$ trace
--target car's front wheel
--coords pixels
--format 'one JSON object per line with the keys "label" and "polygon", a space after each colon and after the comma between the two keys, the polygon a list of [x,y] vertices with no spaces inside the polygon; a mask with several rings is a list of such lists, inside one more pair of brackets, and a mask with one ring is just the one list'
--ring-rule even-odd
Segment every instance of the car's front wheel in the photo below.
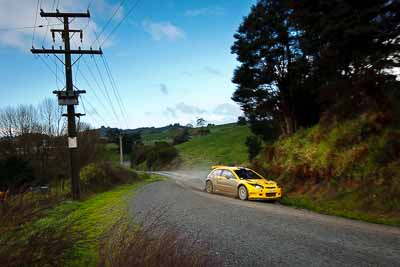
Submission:
{"label": "car's front wheel", "polygon": [[211,181],[207,181],[206,184],[206,192],[209,193],[213,193],[213,185]]}
{"label": "car's front wheel", "polygon": [[243,200],[247,200],[248,196],[248,192],[246,187],[242,185],[242,186],[239,187],[238,192],[239,199]]}

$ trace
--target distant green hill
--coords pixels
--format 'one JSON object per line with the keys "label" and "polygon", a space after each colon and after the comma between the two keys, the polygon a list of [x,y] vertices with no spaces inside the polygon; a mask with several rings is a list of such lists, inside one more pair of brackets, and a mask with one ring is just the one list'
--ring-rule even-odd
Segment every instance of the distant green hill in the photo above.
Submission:
{"label": "distant green hill", "polygon": [[246,136],[250,135],[250,130],[248,126],[239,126],[235,124],[224,124],[226,125],[221,125],[209,127],[210,131],[210,134],[203,136],[195,136],[188,142],[178,145],[177,147],[180,153],[181,158],[183,161],[183,167],[190,168],[195,168],[208,169],[211,165],[222,164],[230,165],[233,164],[241,164],[246,162],[248,157],[247,152],[247,148],[245,145]]}
{"label": "distant green hill", "polygon": [[[206,127],[211,132],[203,136],[199,135],[199,128],[192,128],[189,130],[192,136],[190,140],[175,147],[179,150],[179,155],[182,162],[181,168],[209,169],[211,165],[225,164],[223,165],[244,164],[248,162],[248,155],[245,143],[247,136],[252,135],[248,126],[240,126],[234,123],[221,125],[212,126]],[[141,130],[141,135],[144,145],[151,145],[157,142],[165,142],[172,143],[177,131],[185,127],[175,125],[158,128],[145,128],[128,130],[134,133]],[[105,147],[105,155],[108,160],[119,161],[118,146],[115,144],[107,144]],[[129,155],[125,155],[126,160]]]}
{"label": "distant green hill", "polygon": [[142,132],[141,135],[143,142],[147,145],[153,144],[156,142],[167,142],[172,143],[174,137],[176,133],[177,129],[165,129],[165,130],[158,132]]}

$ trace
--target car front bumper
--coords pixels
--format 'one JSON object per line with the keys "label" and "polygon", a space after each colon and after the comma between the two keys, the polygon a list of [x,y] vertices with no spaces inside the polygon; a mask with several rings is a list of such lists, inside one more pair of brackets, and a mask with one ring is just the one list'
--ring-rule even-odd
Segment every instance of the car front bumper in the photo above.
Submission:
{"label": "car front bumper", "polygon": [[282,196],[282,188],[279,188],[279,187],[275,189],[260,189],[256,190],[254,189],[249,192],[249,194],[248,198],[251,199],[258,199],[269,200],[267,199],[273,200],[280,199]]}

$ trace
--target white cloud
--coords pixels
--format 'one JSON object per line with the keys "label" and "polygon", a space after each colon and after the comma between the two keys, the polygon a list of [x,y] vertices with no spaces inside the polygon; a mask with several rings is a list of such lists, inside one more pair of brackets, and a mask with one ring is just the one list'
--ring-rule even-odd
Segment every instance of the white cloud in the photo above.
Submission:
{"label": "white cloud", "polygon": [[202,117],[208,122],[218,124],[222,124],[227,123],[236,122],[238,117],[238,116],[244,115],[238,106],[230,103],[225,103],[217,105],[213,108],[207,109],[202,109],[195,105],[187,104],[182,102],[177,104],[173,107],[167,107],[163,114],[167,117],[171,117],[179,122],[184,124],[188,122],[192,122],[196,118]]}
{"label": "white cloud", "polygon": [[164,40],[175,41],[173,40],[181,39],[185,37],[185,34],[183,30],[169,22],[160,22],[144,21],[142,24],[145,30],[146,31],[151,35],[153,39],[157,41]]}
{"label": "white cloud", "polygon": [[178,103],[175,108],[182,113],[187,114],[197,114],[197,115],[206,113],[207,111],[198,107],[194,105],[189,105],[182,102],[180,103]]}
{"label": "white cloud", "polygon": [[184,15],[189,17],[202,16],[213,15],[215,16],[224,14],[224,9],[220,7],[207,7],[209,8],[205,8],[193,9],[185,11]]}
{"label": "white cloud", "polygon": [[[37,1],[15,0],[0,0],[0,29],[11,29],[0,31],[0,46],[3,46],[21,49],[28,52],[32,44],[32,40],[33,28],[16,30],[15,28],[31,27],[34,26],[36,15],[36,5]],[[91,8],[91,23],[88,24],[88,19],[80,18],[73,21],[70,28],[79,29],[85,29],[83,43],[81,45],[78,37],[72,43],[72,45],[78,44],[87,48],[95,39],[94,29],[99,31],[98,27],[94,21],[98,18],[108,18],[115,10],[117,4],[111,4],[103,0],[95,0]],[[47,47],[53,44],[51,39],[50,28],[59,28],[63,25],[54,25],[62,23],[55,18],[42,18],[39,11],[37,15],[37,20],[36,24],[45,26],[41,28],[36,28],[34,46],[39,48],[43,45]],[[88,1],[83,1],[64,0],[59,2],[58,10],[69,12],[86,12]],[[41,1],[41,7],[44,11],[49,12],[54,11],[53,1]],[[121,19],[123,14],[123,8],[121,8],[113,19],[117,20]],[[61,38],[56,38],[55,48],[62,45]],[[48,28],[48,24],[53,25]]]}

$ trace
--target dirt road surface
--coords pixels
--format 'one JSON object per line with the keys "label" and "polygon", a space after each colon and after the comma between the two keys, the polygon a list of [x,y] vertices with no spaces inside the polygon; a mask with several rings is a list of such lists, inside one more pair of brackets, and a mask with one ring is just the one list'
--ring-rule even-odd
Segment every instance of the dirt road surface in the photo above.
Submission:
{"label": "dirt road surface", "polygon": [[400,228],[385,226],[319,214],[305,210],[284,206],[278,203],[243,201],[220,195],[203,192],[206,173],[188,172],[157,172],[171,179],[146,185],[138,191],[131,203],[131,207],[135,217],[140,221],[149,210],[164,210],[164,220],[176,226],[189,238],[208,242],[212,253],[219,256],[225,266],[400,266]]}

